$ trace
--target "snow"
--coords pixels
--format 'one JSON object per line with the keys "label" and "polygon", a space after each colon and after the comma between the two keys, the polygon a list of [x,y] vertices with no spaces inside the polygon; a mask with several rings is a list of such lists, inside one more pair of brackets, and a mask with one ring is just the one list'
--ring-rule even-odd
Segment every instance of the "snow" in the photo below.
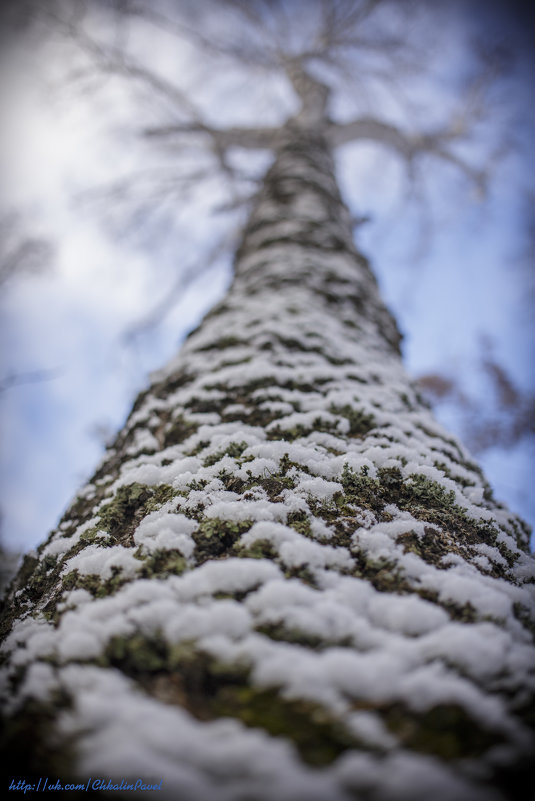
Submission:
{"label": "snow", "polygon": [[437,798],[441,801],[497,801],[503,798],[498,792],[491,788],[480,789],[474,784],[463,779],[450,767],[429,756],[412,754],[401,749],[383,758],[351,753],[342,756],[337,765],[337,772],[341,780],[347,787],[364,794],[374,790],[378,782],[377,775],[380,771],[383,778],[379,782],[381,789],[381,798],[385,801],[427,801],[431,797]]}
{"label": "snow", "polygon": [[212,603],[208,603],[201,608],[186,607],[177,614],[176,608],[163,629],[166,639],[172,643],[200,638],[224,632],[226,636],[232,639],[238,639],[244,636],[250,631],[251,625],[250,615],[242,605],[232,600],[223,600]]}
{"label": "snow", "polygon": [[111,578],[114,574],[114,569],[120,571],[124,577],[132,578],[139,570],[141,563],[135,559],[131,550],[120,545],[112,546],[102,546],[95,544],[89,544],[84,550],[67,560],[63,568],[62,574],[64,575],[76,569],[80,575],[96,575],[105,580]]}
{"label": "snow", "polygon": [[93,527],[93,521],[91,520],[76,527],[76,530],[69,536],[64,535],[62,527],[58,531],[54,533],[49,541],[43,549],[41,556],[43,559],[48,556],[60,557],[64,555],[76,545],[77,545],[82,535]]}
{"label": "snow", "polygon": [[172,581],[173,589],[178,598],[184,600],[200,596],[209,595],[219,592],[236,593],[245,592],[269,580],[280,576],[280,569],[271,561],[240,558],[233,558],[218,562],[208,562],[198,568],[194,571]]}
{"label": "snow", "polygon": [[343,490],[342,485],[338,482],[326,481],[320,477],[312,479],[308,478],[303,478],[299,483],[296,489],[306,494],[309,494],[320,500],[332,500],[333,496]]}
{"label": "snow", "polygon": [[66,663],[70,661],[83,661],[98,658],[102,649],[102,644],[100,638],[93,633],[88,631],[68,631],[59,641],[57,649],[57,655],[60,661]]}
{"label": "snow", "polygon": [[179,551],[187,558],[191,557],[196,544],[190,535],[197,527],[196,522],[181,514],[162,513],[158,511],[151,513],[144,518],[136,529],[134,536],[135,543],[141,546],[144,551],[148,553],[164,549],[175,549]]}
{"label": "snow", "polygon": [[41,662],[37,662],[29,666],[20,693],[20,700],[32,699],[39,701],[46,702],[52,693],[59,688],[59,684],[56,673],[51,665]]}
{"label": "snow", "polygon": [[[248,462],[240,468],[234,470],[234,474],[243,480],[248,480],[249,474],[253,477],[263,477],[276,474],[279,468],[279,459],[269,458],[259,458],[257,457]],[[251,447],[244,451],[245,456],[253,455],[254,451]]]}
{"label": "snow", "polygon": [[377,714],[370,712],[360,711],[351,714],[347,718],[348,728],[354,733],[357,738],[370,746],[388,750],[396,746],[397,742],[396,738],[390,734]]}
{"label": "snow", "polygon": [[206,509],[206,517],[211,518],[215,518],[236,523],[251,520],[266,520],[281,521],[286,520],[288,511],[283,503],[273,503],[267,500],[247,501],[241,499],[235,501],[225,502],[223,501],[214,503]]}
{"label": "snow", "polygon": [[316,518],[312,518],[310,525],[312,535],[316,538],[322,540],[326,540],[330,539],[335,536],[333,529],[328,526],[325,522],[320,519]]}
{"label": "snow", "polygon": [[436,605],[416,596],[399,596],[393,604],[391,596],[382,594],[377,594],[370,605],[370,619],[372,623],[388,630],[410,636],[415,636],[430,632],[445,625],[449,620],[447,613]]}

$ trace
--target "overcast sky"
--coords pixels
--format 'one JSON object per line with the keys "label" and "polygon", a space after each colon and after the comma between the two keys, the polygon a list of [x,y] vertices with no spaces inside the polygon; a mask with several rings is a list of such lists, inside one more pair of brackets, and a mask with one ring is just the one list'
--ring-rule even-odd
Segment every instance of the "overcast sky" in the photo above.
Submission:
{"label": "overcast sky", "polygon": [[[9,36],[1,71],[3,204],[24,214],[22,230],[52,242],[55,251],[41,274],[20,275],[4,286],[0,306],[3,349],[0,377],[42,370],[51,371],[39,381],[22,382],[0,393],[2,539],[7,546],[23,550],[37,545],[54,525],[76,490],[91,475],[103,451],[103,440],[122,424],[138,390],[146,384],[148,374],[171,356],[183,337],[224,293],[230,281],[231,255],[227,248],[203,274],[176,293],[177,274],[197,270],[218,239],[243,219],[243,212],[209,214],[223,191],[216,181],[208,181],[184,203],[178,198],[153,226],[142,228],[143,216],[134,220],[110,197],[91,202],[82,199],[83,191],[144,167],[144,153],[129,134],[128,121],[135,107],[121,87],[109,87],[103,97],[53,89],[72,66],[72,54],[41,30],[38,39],[20,31]],[[498,165],[487,199],[478,198],[464,177],[444,168],[425,166],[422,177],[427,186],[424,204],[408,203],[403,172],[395,160],[370,146],[347,146],[338,156],[339,183],[353,212],[371,217],[357,232],[357,242],[371,259],[384,294],[405,333],[404,354],[408,369],[415,377],[429,371],[455,375],[483,407],[494,404],[487,379],[479,369],[482,339],[491,340],[497,357],[524,392],[534,392],[532,299],[533,263],[529,261],[524,215],[528,193],[534,191],[526,161],[513,153]],[[187,45],[139,38],[139,45],[163,69],[195,84],[197,94],[217,121],[257,119],[274,123],[291,109],[293,96],[282,80],[254,78],[228,70],[211,88],[206,81],[207,63]],[[533,437],[510,449],[492,448],[479,457],[498,496],[534,524],[535,504],[530,487],[534,463]],[[442,67],[432,85],[414,87],[431,118],[449,103],[476,19],[458,11],[447,14]],[[515,73],[502,87],[501,114],[524,113],[518,135],[525,152],[533,135],[529,96],[532,64],[526,47],[518,45]],[[177,301],[157,326],[126,341],[124,336],[171,293]],[[488,27],[525,41],[526,30],[498,11],[489,16]],[[437,411],[447,426],[459,431],[460,419],[455,407],[446,405]],[[346,93],[338,114],[351,113],[351,97]],[[267,157],[260,155],[250,167],[259,170]],[[451,8],[475,8],[480,3],[451,4]],[[244,93],[251,103],[239,103]]]}

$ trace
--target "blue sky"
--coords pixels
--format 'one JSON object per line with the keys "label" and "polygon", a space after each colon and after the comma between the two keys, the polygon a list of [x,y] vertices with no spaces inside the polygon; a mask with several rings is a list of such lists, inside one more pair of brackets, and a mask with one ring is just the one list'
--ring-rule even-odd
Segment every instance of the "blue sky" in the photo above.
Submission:
{"label": "blue sky", "polygon": [[[177,296],[177,302],[157,327],[125,344],[124,334],[173,290],[179,273],[196,264],[228,228],[243,219],[241,212],[211,215],[209,210],[224,193],[217,181],[208,182],[183,202],[177,200],[156,228],[117,236],[126,218],[108,197],[98,203],[80,202],[81,191],[139,169],[145,156],[127,128],[135,104],[120,87],[110,87],[102,98],[56,90],[57,79],[72,66],[70,54],[53,38],[36,41],[14,36],[2,69],[3,126],[2,167],[5,204],[22,210],[29,231],[52,241],[55,255],[41,275],[21,276],[6,286],[0,304],[3,349],[0,375],[42,369],[56,371],[47,381],[17,385],[0,395],[2,540],[11,548],[26,549],[39,544],[81,484],[90,476],[103,451],[102,437],[118,429],[149,373],[173,354],[181,340],[223,294],[230,280],[231,254],[227,252]],[[404,174],[395,160],[375,148],[349,146],[339,153],[338,170],[345,198],[356,214],[369,214],[372,220],[357,231],[358,243],[371,259],[385,298],[397,316],[405,336],[404,354],[408,370],[416,376],[429,371],[455,374],[485,408],[489,388],[478,372],[481,336],[491,338],[497,355],[523,390],[533,391],[533,323],[530,315],[533,269],[523,257],[526,247],[521,216],[523,197],[534,188],[518,149],[498,164],[487,199],[478,199],[462,175],[425,163],[421,174],[427,186],[424,204],[408,204]],[[204,79],[206,67],[187,45],[179,46],[139,39],[141,49],[157,58],[159,66],[192,81],[201,100],[218,120],[257,118],[273,123],[291,107],[292,96],[282,80],[265,80],[256,96],[249,77],[229,69],[210,92]],[[507,450],[495,447],[479,457],[499,497],[534,524],[535,503],[530,494],[534,440]],[[453,12],[447,16],[444,58],[432,83],[413,86],[428,119],[438,116],[451,103],[473,22]],[[526,151],[532,131],[525,78],[533,64],[519,51],[517,73],[502,90],[501,107],[505,116],[521,112],[522,124],[516,131]],[[460,426],[459,413],[451,405],[438,409],[443,421],[454,430]],[[351,97],[346,94],[339,113],[351,113]],[[245,92],[253,99],[244,112],[239,96]],[[488,144],[496,132],[493,127],[481,134]],[[394,113],[384,98],[384,113]],[[265,156],[250,163],[258,169]]]}

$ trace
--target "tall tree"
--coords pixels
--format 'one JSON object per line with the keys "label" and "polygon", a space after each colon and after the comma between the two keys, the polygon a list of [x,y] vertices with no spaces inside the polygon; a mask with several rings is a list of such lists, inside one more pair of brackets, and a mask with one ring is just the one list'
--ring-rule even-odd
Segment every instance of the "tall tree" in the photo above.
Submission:
{"label": "tall tree", "polygon": [[[197,118],[149,131],[151,137],[201,134],[210,140],[223,169],[231,147],[272,149],[273,161],[258,192],[235,257],[235,278],[227,295],[136,401],[128,420],[97,471],[37,553],[27,556],[9,591],[3,621],[5,737],[10,779],[35,782],[46,777],[102,788],[98,783],[159,785],[170,799],[406,799],[497,800],[520,798],[533,752],[533,568],[526,526],[493,498],[488,483],[462,446],[436,423],[401,367],[398,326],[381,300],[370,266],[354,246],[351,217],[338,191],[332,152],[348,139],[375,139],[410,160],[429,152],[472,172],[451,146],[460,123],[432,132],[410,134],[374,116],[334,123],[329,114],[330,86],[310,65],[343,45],[349,30],[357,31],[378,3],[322,3],[324,27],[316,49],[270,51],[294,88],[299,107],[279,128],[217,128]],[[266,57],[251,44],[243,47],[248,61]],[[121,62],[128,74],[146,80],[134,64]],[[367,41],[355,33],[349,45],[364,48]]]}

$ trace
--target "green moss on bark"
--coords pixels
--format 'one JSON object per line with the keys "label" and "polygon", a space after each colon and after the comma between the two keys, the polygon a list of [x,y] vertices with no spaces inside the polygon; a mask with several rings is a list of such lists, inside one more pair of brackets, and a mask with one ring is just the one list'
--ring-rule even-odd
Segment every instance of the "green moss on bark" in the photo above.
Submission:
{"label": "green moss on bark", "polygon": [[204,518],[200,523],[198,529],[192,535],[196,544],[194,555],[197,566],[211,559],[218,559],[234,555],[234,547],[242,534],[252,526],[252,520],[235,522],[214,518]]}
{"label": "green moss on bark", "polygon": [[63,588],[67,590],[78,589],[84,589],[91,593],[95,598],[103,598],[114,594],[131,579],[125,577],[120,568],[115,566],[111,568],[112,575],[108,579],[103,579],[99,576],[94,574],[80,575],[78,570],[74,570],[65,575],[63,579]]}
{"label": "green moss on bark", "polygon": [[262,729],[271,735],[288,738],[295,746],[304,761],[316,766],[328,765],[347,749],[358,745],[356,739],[320,705],[308,701],[284,698],[278,688],[258,688],[250,685],[248,667],[238,664],[232,665],[218,662],[197,649],[194,643],[187,642],[169,646],[162,638],[145,639],[141,634],[126,638],[115,638],[109,643],[102,661],[103,665],[115,667],[141,684],[145,690],[164,702],[181,705],[200,720],[212,720],[222,717],[234,717],[249,727]]}
{"label": "green moss on bark", "polygon": [[140,521],[150,512],[155,511],[178,494],[171,486],[163,484],[154,487],[150,487],[139,483],[133,483],[119,487],[111,501],[100,508],[98,514],[100,521],[99,526],[110,534],[115,541],[127,545],[133,545],[132,536]]}
{"label": "green moss on bark", "polygon": [[180,552],[176,550],[159,550],[155,551],[147,557],[143,557],[142,565],[140,569],[140,577],[145,578],[164,578],[170,575],[180,575],[186,571],[187,567],[187,562]]}
{"label": "green moss on bark", "polygon": [[[358,474],[346,464],[342,473],[341,482],[344,489],[344,495],[336,499],[339,510],[343,513],[348,504],[371,510],[380,516],[386,505],[393,504],[403,511],[408,511],[414,518],[436,525],[454,536],[460,547],[482,543],[497,545],[497,529],[491,522],[472,519],[465,510],[455,503],[455,492],[447,490],[439,483],[419,474],[412,474],[405,479],[397,467],[382,468],[377,471],[377,478],[370,477],[365,467]],[[428,560],[433,561],[431,552]]]}
{"label": "green moss on bark", "polygon": [[388,728],[397,738],[403,746],[419,752],[435,756],[447,761],[480,757],[493,747],[503,743],[503,739],[499,734],[484,727],[480,722],[473,719],[465,709],[455,704],[438,704],[426,712],[414,713],[398,703],[386,710],[385,721]]}
{"label": "green moss on bark", "polygon": [[[49,703],[45,704],[34,699],[26,701],[14,716],[4,717],[0,729],[0,750],[3,762],[2,773],[9,786],[11,780],[18,782],[21,778],[28,784],[36,785],[41,778],[41,786],[46,776],[51,784],[59,779],[63,784],[69,782],[79,785],[80,779],[76,777],[76,756],[74,744],[71,739],[60,735],[55,725],[58,711],[69,708],[69,699],[65,694],[55,692]],[[68,791],[69,798],[83,798],[97,795],[92,790],[87,791]]]}
{"label": "green moss on bark", "polygon": [[180,444],[196,432],[198,424],[192,421],[186,419],[180,414],[166,429],[164,435],[164,447],[168,447]]}
{"label": "green moss on bark", "polygon": [[247,447],[247,443],[243,441],[238,442],[232,442],[224,449],[212,454],[204,459],[204,466],[206,467],[214,465],[226,455],[237,460]]}
{"label": "green moss on bark", "polygon": [[354,437],[363,437],[376,426],[376,422],[375,417],[371,414],[367,413],[362,410],[346,404],[346,405],[339,407],[333,404],[330,408],[331,413],[342,416],[349,421],[349,436]]}

